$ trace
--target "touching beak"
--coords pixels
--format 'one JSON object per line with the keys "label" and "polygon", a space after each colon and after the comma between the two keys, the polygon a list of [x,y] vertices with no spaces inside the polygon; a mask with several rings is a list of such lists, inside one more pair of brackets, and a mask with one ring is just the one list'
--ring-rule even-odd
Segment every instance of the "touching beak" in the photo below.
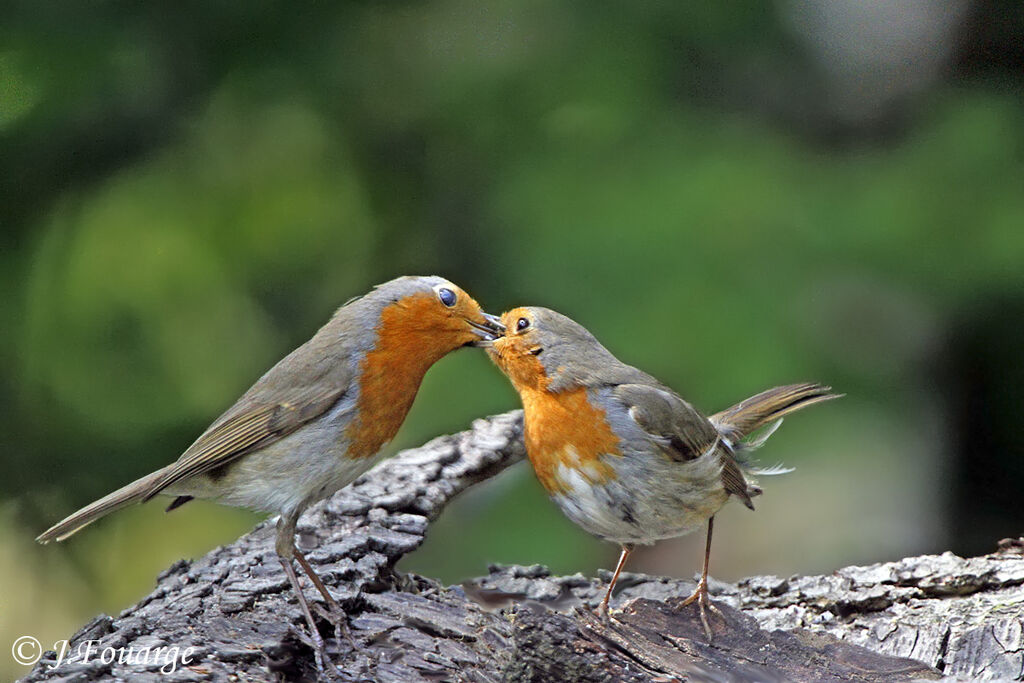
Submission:
{"label": "touching beak", "polygon": [[501,322],[499,317],[486,313],[482,313],[485,323],[479,323],[475,321],[467,319],[467,323],[472,327],[474,332],[479,335],[481,339],[472,343],[473,346],[484,347],[488,346],[496,339],[504,335],[506,328]]}

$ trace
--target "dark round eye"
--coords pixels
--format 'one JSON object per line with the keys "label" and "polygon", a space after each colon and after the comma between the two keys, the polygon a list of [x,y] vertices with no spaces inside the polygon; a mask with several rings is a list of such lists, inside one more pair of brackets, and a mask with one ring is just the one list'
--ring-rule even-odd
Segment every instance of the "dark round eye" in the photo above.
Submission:
{"label": "dark round eye", "polygon": [[444,305],[448,307],[454,306],[457,298],[455,293],[451,290],[447,288],[442,288],[438,290],[438,297]]}
{"label": "dark round eye", "polygon": [[525,318],[520,318],[517,322],[516,327],[517,331],[521,331],[526,329],[530,326],[530,321]]}

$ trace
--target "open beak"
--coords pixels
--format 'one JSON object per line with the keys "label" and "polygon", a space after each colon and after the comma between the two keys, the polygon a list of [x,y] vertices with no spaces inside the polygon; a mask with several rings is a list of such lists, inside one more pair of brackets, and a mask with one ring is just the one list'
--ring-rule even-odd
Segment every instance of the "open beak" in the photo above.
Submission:
{"label": "open beak", "polygon": [[488,346],[496,339],[504,335],[506,328],[501,322],[499,317],[486,313],[482,313],[485,323],[479,323],[475,321],[467,319],[467,323],[470,325],[474,332],[480,336],[480,340],[472,342],[471,345],[479,347],[484,347]]}

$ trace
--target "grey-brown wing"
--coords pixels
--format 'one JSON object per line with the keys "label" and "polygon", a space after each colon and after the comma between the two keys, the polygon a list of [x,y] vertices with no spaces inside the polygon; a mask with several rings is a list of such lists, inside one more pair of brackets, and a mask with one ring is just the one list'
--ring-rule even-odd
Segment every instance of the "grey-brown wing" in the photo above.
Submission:
{"label": "grey-brown wing", "polygon": [[327,412],[348,391],[353,375],[327,348],[313,348],[314,343],[322,341],[315,338],[281,361],[267,373],[233,406],[216,421],[155,481],[146,493],[145,500],[150,499],[168,486],[184,479],[216,469],[244,455],[273,443]]}
{"label": "grey-brown wing", "polygon": [[738,496],[749,508],[754,509],[748,492],[747,483],[738,465],[726,445],[720,442],[720,434],[713,424],[694,407],[669,390],[655,386],[640,384],[624,384],[615,388],[615,395],[626,404],[630,406],[629,413],[639,426],[654,437],[656,442],[664,444],[663,449],[673,459],[684,462],[698,458],[719,443],[718,456],[722,463],[722,483],[728,493]]}
{"label": "grey-brown wing", "polygon": [[667,389],[643,384],[622,384],[615,388],[614,393],[629,409],[629,413],[639,426],[654,437],[660,443],[666,444],[666,453],[675,460],[686,461],[698,458],[714,445],[718,437],[718,432],[705,416],[685,401]]}

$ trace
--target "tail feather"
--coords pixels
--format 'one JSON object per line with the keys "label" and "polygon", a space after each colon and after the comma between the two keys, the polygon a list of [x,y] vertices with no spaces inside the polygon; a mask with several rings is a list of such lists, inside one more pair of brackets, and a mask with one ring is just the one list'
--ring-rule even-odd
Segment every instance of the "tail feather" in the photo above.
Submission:
{"label": "tail feather", "polygon": [[[772,388],[747,399],[723,411],[710,416],[710,420],[724,437],[736,444],[756,430],[772,422],[780,422],[783,416],[817,403],[837,398],[843,395],[831,393],[831,387],[813,383],[803,383]],[[754,447],[759,446],[778,427],[777,423],[766,436],[749,445]]]}
{"label": "tail feather", "polygon": [[748,471],[752,474],[758,476],[775,476],[788,474],[794,471],[794,468],[785,466],[780,463],[778,463],[769,467],[757,467],[751,466]]}
{"label": "tail feather", "polygon": [[84,507],[42,533],[35,539],[40,543],[44,544],[54,541],[62,541],[99,518],[130,504],[143,501],[149,489],[155,480],[162,474],[162,470],[158,470],[127,485]]}
{"label": "tail feather", "polygon": [[755,437],[744,442],[744,450],[751,451],[759,449],[775,432],[783,424],[783,418],[779,418],[772,422],[766,427],[762,429],[760,434]]}
{"label": "tail feather", "polygon": [[[727,492],[738,496],[748,508],[755,509],[750,498],[762,494],[762,489],[748,476],[785,474],[793,470],[779,465],[761,469],[750,459],[750,452],[760,447],[782,423],[783,416],[816,403],[837,398],[842,395],[831,393],[830,387],[812,383],[804,383],[777,387],[760,393],[708,418],[715,427],[727,446],[728,459],[723,465],[723,483]],[[770,424],[758,437],[744,441],[751,433]]]}

